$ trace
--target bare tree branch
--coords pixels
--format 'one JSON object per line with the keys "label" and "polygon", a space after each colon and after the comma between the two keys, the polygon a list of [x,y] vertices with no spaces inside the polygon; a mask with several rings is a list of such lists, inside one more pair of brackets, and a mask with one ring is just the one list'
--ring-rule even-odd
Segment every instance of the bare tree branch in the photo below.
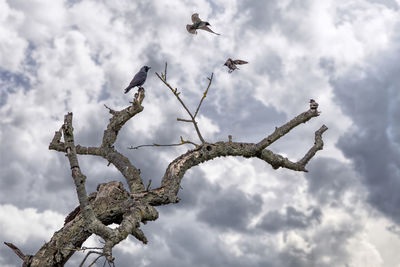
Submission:
{"label": "bare tree branch", "polygon": [[322,133],[328,129],[324,124],[315,134],[315,144],[299,162],[293,162],[282,156],[264,148],[287,133],[296,126],[309,120],[310,119],[319,115],[318,111],[313,108],[309,110],[297,116],[289,122],[278,128],[269,136],[256,144],[250,143],[241,143],[229,141],[227,142],[218,142],[213,144],[209,143],[203,144],[198,148],[187,152],[171,162],[166,171],[162,180],[163,194],[167,195],[168,201],[174,203],[180,201],[177,197],[179,190],[181,180],[188,169],[201,163],[218,157],[229,156],[256,157],[261,159],[272,165],[274,169],[281,167],[287,168],[296,171],[302,171],[306,172],[305,166],[318,150],[321,150],[323,146],[322,137]]}
{"label": "bare tree branch", "polygon": [[137,93],[135,94],[134,99],[132,105],[120,111],[110,112],[113,115],[104,133],[103,139],[101,147],[104,151],[103,157],[113,164],[122,174],[125,178],[130,188],[131,192],[139,192],[144,190],[144,186],[140,175],[140,171],[124,156],[115,149],[113,145],[115,143],[119,131],[126,122],[138,113],[140,113],[143,109],[142,105],[141,105],[144,98],[145,97],[143,88],[139,88]]}
{"label": "bare tree branch", "polygon": [[[161,76],[156,72],[157,77],[168,87],[178,100],[184,108],[189,115],[193,124],[197,134],[199,138],[203,145],[205,142],[205,141],[201,134],[197,124],[197,120],[196,122],[195,117],[196,116],[202,102],[205,97],[206,93],[208,92],[208,88],[210,87],[213,75],[211,75],[211,79],[209,78],[210,81],[205,93],[204,92],[203,97],[200,102],[196,111],[195,115],[194,116],[186,106],[183,101],[179,96],[180,93],[169,84],[164,78],[166,77],[165,74],[161,74]],[[167,64],[166,67],[167,69]],[[185,120],[180,120],[183,121]]]}
{"label": "bare tree branch", "polygon": [[143,147],[165,147],[180,146],[186,144],[191,144],[195,146],[196,147],[200,146],[199,145],[194,143],[194,142],[188,140],[184,140],[181,135],[180,140],[181,141],[180,143],[172,144],[155,144],[141,145],[134,147],[130,147],[127,149],[137,149]]}
{"label": "bare tree branch", "polygon": [[85,187],[86,176],[83,175],[80,169],[75,147],[74,142],[73,130],[72,123],[72,113],[69,113],[65,116],[63,128],[62,126],[67,155],[72,171],[72,177],[74,181],[80,205],[80,209],[82,212],[86,222],[88,230],[99,235],[103,237],[103,239],[109,238],[112,233],[112,230],[104,225],[101,221],[98,220],[89,202]]}
{"label": "bare tree branch", "polygon": [[[156,144],[131,147],[131,149],[148,146],[175,146],[189,143],[195,145],[195,149],[188,151],[171,162],[167,168],[162,179],[160,188],[150,189],[150,181],[146,189],[143,185],[139,170],[123,155],[114,149],[114,145],[119,131],[128,120],[143,110],[142,103],[144,96],[144,89],[139,89],[134,98],[132,104],[123,110],[117,111],[105,106],[112,115],[103,136],[102,144],[98,147],[85,147],[75,144],[72,123],[72,113],[68,113],[64,119],[64,123],[60,130],[56,132],[49,146],[50,149],[66,153],[70,164],[80,206],[73,211],[67,216],[64,226],[33,256],[23,254],[20,250],[10,243],[6,243],[24,262],[25,266],[63,266],[75,251],[88,249],[81,246],[86,239],[93,234],[100,236],[104,241],[104,246],[100,248],[92,248],[81,263],[81,267],[92,253],[98,255],[91,264],[92,265],[102,257],[106,259],[105,264],[114,265],[112,250],[114,246],[131,235],[145,244],[149,242],[140,227],[141,223],[158,219],[158,211],[153,207],[177,202],[181,199],[177,197],[181,181],[187,170],[202,163],[219,157],[232,156],[239,156],[247,158],[258,158],[268,163],[275,169],[282,167],[296,171],[306,172],[306,165],[317,152],[323,148],[322,134],[328,129],[325,125],[315,132],[315,143],[300,160],[294,162],[265,148],[286,134],[295,127],[319,115],[318,104],[314,100],[310,101],[310,109],[302,113],[287,123],[275,129],[273,133],[256,143],[233,142],[230,135],[227,142],[206,143],[201,135],[195,119],[207,94],[213,79],[212,75],[194,114],[190,112],[180,97],[178,92],[166,82],[167,64],[165,64],[165,74],[157,75],[175,95],[190,116],[190,120],[178,118],[178,121],[192,122],[202,144],[198,145],[181,137],[181,142],[177,144],[162,145]],[[111,182],[99,185],[96,192],[88,196],[85,187],[86,178],[79,166],[77,154],[101,156],[114,165],[122,174],[128,183],[130,191],[126,191],[120,182]],[[120,226],[112,230],[108,225],[114,222]],[[101,252],[94,249],[102,249]],[[63,136],[64,142],[60,141]]]}
{"label": "bare tree branch", "polygon": [[188,122],[192,123],[194,121],[186,119],[177,118],[177,121]]}
{"label": "bare tree branch", "polygon": [[258,143],[257,144],[257,149],[263,149],[270,145],[280,138],[286,134],[292,129],[302,123],[304,123],[311,119],[311,118],[319,116],[319,112],[315,109],[309,109],[308,111],[304,112],[297,116],[293,119],[280,127],[276,128],[274,132],[270,135],[262,140]]}
{"label": "bare tree branch", "polygon": [[201,105],[203,101],[206,97],[209,89],[211,85],[213,78],[213,73],[212,73],[210,78],[208,78],[209,82],[207,87],[200,101],[193,117],[195,118],[197,115]]}
{"label": "bare tree branch", "polygon": [[[112,116],[106,130],[104,132],[102,143],[100,147],[88,147],[76,145],[76,154],[101,156],[114,165],[121,173],[125,178],[130,188],[131,192],[139,192],[144,190],[144,186],[140,175],[140,171],[129,161],[129,159],[116,150],[113,145],[115,142],[119,131],[128,120],[144,109],[141,104],[144,98],[144,89],[139,88],[137,93],[135,94],[133,104],[120,111],[116,111],[106,106]],[[63,142],[61,142],[61,137],[62,135],[61,130],[55,132],[53,139],[50,144],[49,149],[62,152],[66,152],[67,148]]]}
{"label": "bare tree branch", "polygon": [[165,62],[165,68],[163,76],[165,81],[167,81],[167,62]]}
{"label": "bare tree branch", "polygon": [[72,176],[76,187],[78,198],[80,205],[80,209],[88,221],[93,216],[93,212],[89,204],[85,186],[86,177],[81,173],[74,143],[73,131],[72,122],[72,113],[68,113],[64,118],[64,124],[62,128],[64,137],[66,151],[72,172]]}
{"label": "bare tree branch", "polygon": [[305,166],[309,161],[316,153],[318,151],[323,149],[323,144],[322,135],[328,128],[327,126],[323,125],[320,129],[315,132],[315,140],[314,145],[299,162],[299,164],[300,164],[305,167]]}
{"label": "bare tree branch", "polygon": [[[180,200],[177,196],[180,188],[181,179],[182,179],[187,170],[203,162],[211,160],[219,157],[232,156],[241,156],[247,158],[256,157],[270,164],[275,169],[280,167],[290,169],[296,171],[300,171],[307,172],[305,166],[318,150],[323,148],[322,134],[328,129],[324,124],[315,134],[315,143],[300,161],[294,162],[282,156],[264,148],[257,143],[248,143],[232,142],[231,138],[226,142],[209,143],[203,144],[197,148],[189,151],[172,161],[169,165],[163,177],[161,187],[149,191],[136,194],[132,194],[132,196],[142,199],[154,206],[159,205],[163,205],[171,203],[176,203]],[[310,109],[291,120],[289,124],[286,124],[278,128],[271,136],[275,135],[279,136],[276,140],[288,132],[290,129],[304,121],[307,121],[313,117],[318,116],[318,110]],[[280,131],[281,135],[276,133]]]}
{"label": "bare tree branch", "polygon": [[[114,263],[107,260],[106,255],[105,255],[101,252],[93,250],[92,250],[88,252],[82,260],[79,266],[79,267],[83,267],[85,262],[91,254],[95,254],[99,255],[87,266],[89,267],[94,265],[100,258],[104,257],[105,259],[105,260],[103,264],[104,267],[107,262],[109,265],[110,266],[115,266]],[[76,249],[77,251],[89,249],[89,248],[83,247],[80,249],[78,248]],[[103,249],[101,248],[90,248],[92,249]]]}
{"label": "bare tree branch", "polygon": [[15,254],[21,259],[22,259],[23,263],[22,267],[26,267],[30,266],[31,260],[32,259],[32,255],[26,255],[22,253],[22,251],[13,244],[12,243],[4,242],[5,245],[12,249]]}
{"label": "bare tree branch", "polygon": [[108,109],[110,113],[110,114],[115,115],[116,113],[116,111],[110,108],[106,105],[104,103],[104,107]]}
{"label": "bare tree branch", "polygon": [[65,117],[65,121],[63,127],[62,126],[66,150],[72,172],[72,176],[74,180],[80,205],[80,210],[82,211],[86,224],[85,228],[90,232],[94,233],[102,237],[106,241],[102,252],[109,262],[113,262],[112,252],[111,251],[114,246],[131,234],[146,244],[147,240],[142,232],[138,228],[142,220],[152,219],[156,219],[159,215],[151,205],[150,208],[137,201],[136,206],[132,206],[132,213],[124,217],[119,227],[115,229],[112,229],[104,225],[95,215],[94,211],[89,203],[85,187],[85,183],[86,177],[81,173],[74,143],[73,129],[72,124],[72,113],[68,113]]}
{"label": "bare tree branch", "polygon": [[94,260],[93,264],[89,265],[90,266],[94,264],[96,260],[100,257],[104,256],[101,252],[93,251],[89,251],[85,256],[81,262],[79,266],[79,267],[83,267],[84,265],[84,264],[88,258],[91,254],[97,254],[101,255],[99,257],[95,259],[95,261]]}

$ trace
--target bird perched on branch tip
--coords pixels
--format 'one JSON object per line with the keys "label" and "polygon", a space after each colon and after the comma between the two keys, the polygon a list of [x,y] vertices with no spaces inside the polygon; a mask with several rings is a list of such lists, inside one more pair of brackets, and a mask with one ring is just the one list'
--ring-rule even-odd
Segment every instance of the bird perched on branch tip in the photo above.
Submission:
{"label": "bird perched on branch tip", "polygon": [[192,25],[188,24],[186,26],[187,31],[192,34],[197,34],[197,30],[204,30],[213,33],[217,35],[221,35],[217,33],[216,33],[209,28],[208,26],[211,26],[209,22],[205,21],[202,21],[199,17],[198,13],[194,13],[191,17],[193,23]]}
{"label": "bird perched on branch tip", "polygon": [[129,85],[125,90],[125,94],[127,93],[133,88],[137,86],[140,88],[145,82],[147,77],[147,73],[150,68],[151,70],[151,68],[147,66],[143,66],[140,70],[133,78]]}
{"label": "bird perched on branch tip", "polygon": [[309,101],[310,105],[310,109],[313,110],[317,110],[318,106],[319,106],[317,102],[313,99],[310,99],[310,103]]}
{"label": "bird perched on branch tip", "polygon": [[248,62],[247,61],[239,60],[233,60],[230,58],[228,58],[224,65],[225,67],[226,65],[229,69],[228,72],[230,73],[234,71],[235,69],[239,69],[236,65],[248,64]]}

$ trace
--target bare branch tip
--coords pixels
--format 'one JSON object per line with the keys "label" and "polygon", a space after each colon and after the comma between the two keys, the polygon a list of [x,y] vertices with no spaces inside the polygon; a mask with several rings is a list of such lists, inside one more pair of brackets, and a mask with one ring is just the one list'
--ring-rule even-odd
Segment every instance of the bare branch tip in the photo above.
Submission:
{"label": "bare branch tip", "polygon": [[13,244],[8,242],[4,242],[4,244],[10,248],[11,249],[12,249],[15,254],[21,259],[25,262],[26,258],[26,255],[18,248]]}
{"label": "bare branch tip", "polygon": [[149,191],[151,184],[152,180],[150,179],[147,185],[146,190],[147,191]]}

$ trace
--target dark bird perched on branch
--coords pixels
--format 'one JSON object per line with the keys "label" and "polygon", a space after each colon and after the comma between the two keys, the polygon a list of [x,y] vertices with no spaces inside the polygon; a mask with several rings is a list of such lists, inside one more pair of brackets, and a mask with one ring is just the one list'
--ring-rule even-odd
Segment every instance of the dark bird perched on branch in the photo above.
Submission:
{"label": "dark bird perched on branch", "polygon": [[232,60],[231,58],[227,58],[229,59],[224,63],[226,64],[223,64],[229,68],[229,73],[233,72],[236,69],[240,69],[235,65],[247,64],[248,62],[241,60]]}
{"label": "dark bird perched on branch", "polygon": [[145,82],[147,77],[147,73],[150,68],[151,67],[145,66],[143,66],[140,70],[133,78],[129,85],[125,90],[125,94],[129,92],[130,90],[136,86],[141,87]]}
{"label": "dark bird perched on branch", "polygon": [[208,23],[210,22],[203,21],[200,19],[198,14],[196,13],[194,13],[191,17],[193,23],[191,26],[190,24],[186,25],[186,28],[189,33],[193,34],[197,34],[197,30],[204,30],[213,33],[217,35],[221,35],[217,33],[216,33],[209,28],[208,26],[212,26]]}

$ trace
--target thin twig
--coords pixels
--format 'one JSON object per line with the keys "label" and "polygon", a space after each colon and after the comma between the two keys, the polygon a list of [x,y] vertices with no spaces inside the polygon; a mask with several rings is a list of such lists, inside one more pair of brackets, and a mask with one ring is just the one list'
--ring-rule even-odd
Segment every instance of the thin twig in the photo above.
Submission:
{"label": "thin twig", "polygon": [[152,144],[141,145],[134,147],[128,147],[128,149],[137,149],[143,147],[164,147],[179,146],[183,144],[181,143],[177,144],[163,144],[165,145],[158,144],[154,144],[150,145]]}
{"label": "thin twig", "polygon": [[178,146],[186,144],[191,144],[195,146],[196,147],[200,146],[199,145],[191,141],[187,140],[183,140],[182,136],[181,138],[181,142],[180,143],[172,144],[151,144],[141,145],[134,147],[128,147],[128,149],[137,149],[143,147],[167,147]]}
{"label": "thin twig", "polygon": [[167,81],[167,62],[165,62],[165,66],[164,77],[165,81]]}
{"label": "thin twig", "polygon": [[100,255],[87,267],[93,266],[99,258],[103,257],[105,255]]}
{"label": "thin twig", "polygon": [[65,248],[65,250],[76,251],[81,251],[90,250],[88,249],[92,250],[96,249],[100,250],[104,249],[101,247],[79,247],[75,248]]}
{"label": "thin twig", "polygon": [[177,118],[177,121],[187,122],[191,122],[191,123],[194,121],[186,119]]}
{"label": "thin twig", "polygon": [[83,267],[83,265],[89,256],[90,254],[95,253],[93,254],[98,254],[102,256],[104,255],[103,253],[95,251],[89,251],[85,256],[80,265],[79,266],[79,267]]}
{"label": "thin twig", "polygon": [[201,105],[207,94],[213,79],[213,73],[212,73],[210,78],[208,78],[209,82],[207,88],[203,94],[203,96],[200,101],[198,106],[195,112],[194,117],[194,119],[197,115]]}
{"label": "thin twig", "polygon": [[76,249],[78,250],[82,250],[82,251],[90,249],[96,249],[101,250],[104,248],[100,247],[83,247]]}
{"label": "thin twig", "polygon": [[17,256],[24,261],[26,260],[26,255],[18,248],[13,244],[12,243],[4,242],[4,244],[8,246],[8,247],[12,249]]}
{"label": "thin twig", "polygon": [[150,179],[147,185],[146,190],[147,191],[149,191],[151,184],[152,180]]}
{"label": "thin twig", "polygon": [[104,103],[105,108],[107,108],[108,109],[110,114],[115,115],[117,112],[109,107],[105,104]]}
{"label": "thin twig", "polygon": [[[173,89],[171,85],[165,80],[156,72],[157,77],[171,90],[181,104],[187,112],[191,118],[195,129],[199,138],[203,145],[205,142],[205,141],[201,134],[199,129],[195,120],[195,118],[179,96],[180,93],[176,90],[178,89]],[[164,76],[163,74],[162,76]]]}
{"label": "thin twig", "polygon": [[176,88],[175,89],[165,80],[156,72],[156,74],[161,81],[170,89],[177,98],[178,100],[187,112],[192,119],[193,117],[193,116],[189,109],[186,106],[182,100],[179,96],[180,93],[178,92]]}

